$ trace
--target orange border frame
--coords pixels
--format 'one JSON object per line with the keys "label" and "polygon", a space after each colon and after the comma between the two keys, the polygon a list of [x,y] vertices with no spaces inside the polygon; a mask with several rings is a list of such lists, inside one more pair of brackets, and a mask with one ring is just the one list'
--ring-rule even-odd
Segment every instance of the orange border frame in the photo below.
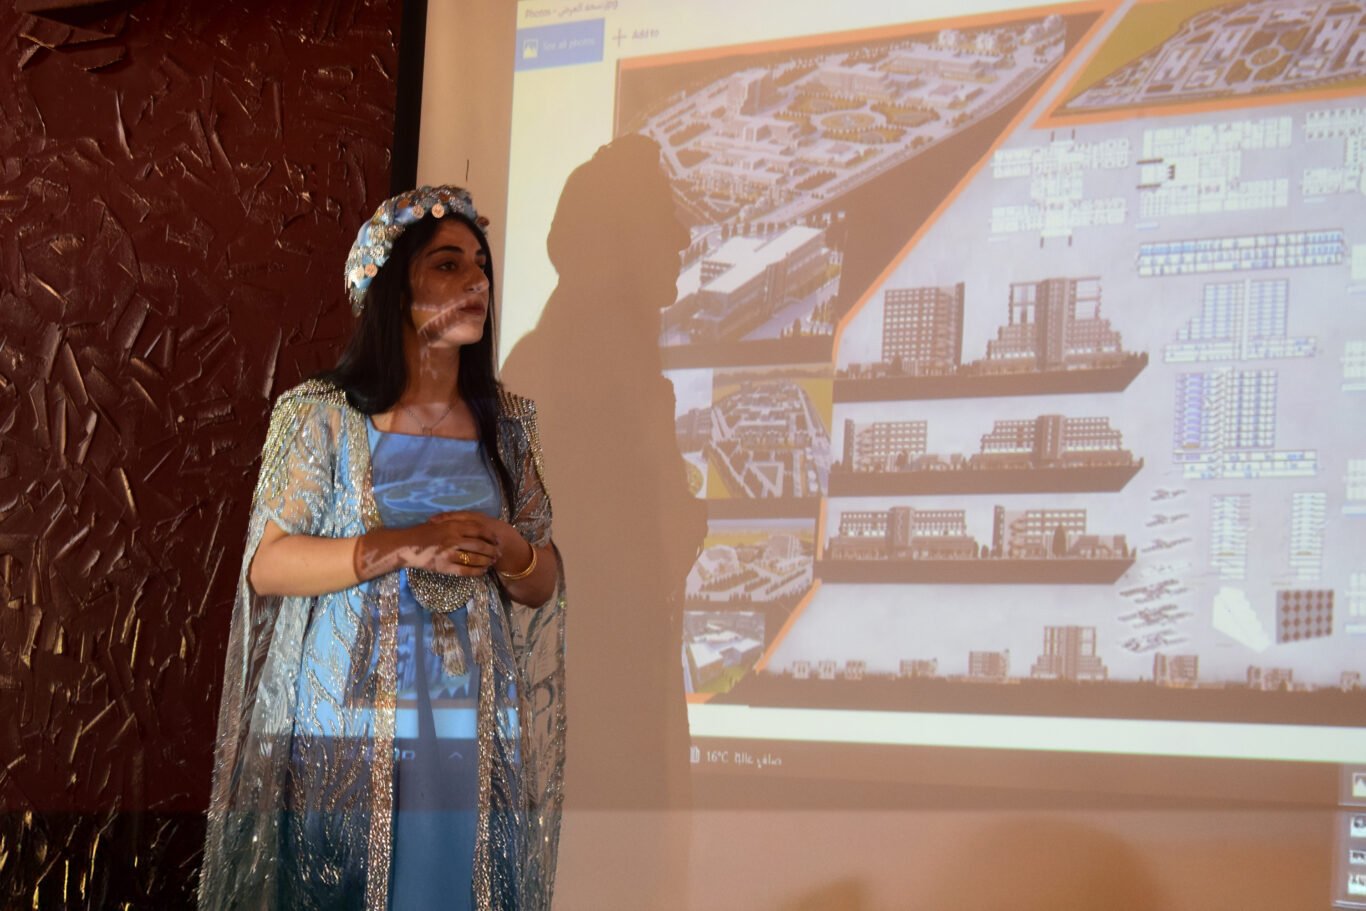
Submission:
{"label": "orange border frame", "polygon": [[[1051,91],[1063,72],[1074,62],[1115,8],[1114,0],[1080,0],[1074,3],[1062,3],[1012,10],[1001,13],[981,13],[970,16],[935,20],[763,42],[757,42],[622,59],[618,60],[618,81],[625,70],[720,58],[740,53],[763,53],[859,40],[867,40],[930,32],[949,27],[975,27],[1049,15],[1097,14],[1097,18],[1057,65],[1053,73],[1034,94],[1030,101],[1036,101]],[[1027,102],[1002,130],[977,162],[965,172],[958,182],[871,284],[870,291],[858,300],[840,319],[833,336],[832,366],[838,354],[840,339],[846,326],[909,253],[927,229],[932,226],[976,175],[1009,135],[1013,134],[1027,118],[1031,104]],[[613,123],[620,118],[614,104]],[[620,98],[619,85],[616,98]]]}
{"label": "orange border frame", "polygon": [[[997,149],[1025,123],[1033,105],[1053,89],[1062,74],[1075,62],[1116,8],[1114,0],[1083,0],[959,17],[753,43],[723,46],[617,60],[617,100],[621,99],[620,82],[623,71],[680,63],[716,59],[741,53],[764,53],[839,43],[927,33],[948,27],[977,27],[1045,16],[1050,14],[1069,15],[1095,13],[1097,17],[1055,67],[1053,72],[1026,102],[915,231],[899,251],[836,325],[830,365],[833,374],[842,335],[847,325],[885,283],[915,247],[925,232],[931,228],[989,161]],[[813,577],[813,585],[793,610],[753,668],[763,671],[783,640],[822,587],[821,579]],[[820,499],[812,560],[821,558],[827,517],[828,495]],[[706,704],[715,694],[695,693],[686,695],[688,704]],[[619,120],[620,112],[614,102],[613,124]]]}
{"label": "orange border frame", "polygon": [[617,59],[618,69],[634,69],[722,58],[739,53],[766,53],[853,41],[870,40],[931,32],[946,28],[962,27],[967,28],[1006,23],[1018,19],[1036,18],[1054,13],[1065,15],[1080,12],[1088,12],[1115,6],[1115,0],[1062,0],[1049,5],[973,14],[969,16],[926,20],[852,30],[711,47]]}
{"label": "orange border frame", "polygon": [[[958,182],[911,236],[903,247],[871,284],[868,293],[859,299],[839,321],[834,332],[834,356],[837,360],[842,335],[848,324],[884,284],[910,253],[921,238],[938,220],[972,181],[1008,137],[1014,134],[1028,118],[1031,102],[1026,102],[975,163],[960,178]],[[1061,75],[1076,59],[1105,21],[1108,4],[1096,2],[1068,8],[1073,12],[1098,12],[1099,16],[1058,64],[1053,73],[1036,92],[1030,101],[1035,102],[1052,90]],[[1056,7],[1038,8],[1044,13],[1055,11]]]}

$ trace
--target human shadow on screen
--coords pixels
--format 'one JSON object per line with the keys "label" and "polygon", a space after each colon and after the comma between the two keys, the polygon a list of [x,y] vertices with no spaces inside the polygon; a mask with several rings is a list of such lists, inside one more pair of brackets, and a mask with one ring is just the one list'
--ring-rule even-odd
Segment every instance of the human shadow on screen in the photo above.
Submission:
{"label": "human shadow on screen", "polygon": [[873,907],[868,888],[860,880],[851,877],[837,880],[833,883],[810,890],[778,907],[776,911],[868,911]]}
{"label": "human shadow on screen", "polygon": [[[686,835],[686,824],[678,824],[689,801],[689,745],[681,659],[682,584],[706,533],[705,506],[690,494],[674,428],[675,400],[671,383],[662,375],[658,344],[660,309],[674,302],[680,252],[688,243],[688,231],[678,222],[656,143],[639,135],[626,135],[605,146],[572,173],[563,190],[546,243],[559,280],[534,330],[517,342],[502,369],[507,388],[537,400],[557,542],[563,554],[567,580],[567,695],[568,707],[567,810],[648,811],[635,818],[657,818]],[[652,881],[650,853],[670,855],[674,869],[686,858],[686,846],[638,834],[630,839],[638,867],[631,876],[649,890],[649,907],[656,907],[663,883]]]}
{"label": "human shadow on screen", "polygon": [[1028,816],[990,825],[949,851],[936,876],[911,906],[953,911],[988,908],[1010,908],[1016,911],[1065,911],[1102,908],[1108,911],[1148,911],[1165,906],[1163,895],[1136,848],[1114,835],[1070,820]]}

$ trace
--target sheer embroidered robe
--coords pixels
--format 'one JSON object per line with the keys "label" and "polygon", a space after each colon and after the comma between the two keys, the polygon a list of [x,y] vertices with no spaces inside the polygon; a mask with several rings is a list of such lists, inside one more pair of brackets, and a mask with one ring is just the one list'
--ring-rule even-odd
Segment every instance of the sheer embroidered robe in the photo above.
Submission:
{"label": "sheer embroidered robe", "polygon": [[[311,380],[281,395],[273,411],[252,506],[230,627],[199,901],[200,909],[363,909],[381,911],[387,907],[392,848],[398,572],[386,574],[342,591],[310,597],[255,595],[246,572],[269,519],[292,534],[353,538],[381,524],[371,485],[366,416],[348,405],[341,389]],[[444,611],[467,609],[470,645],[481,682],[476,725],[479,799],[473,872],[475,908],[549,909],[558,839],[564,754],[564,591],[562,571],[554,595],[542,606],[510,602],[492,577],[456,577],[408,569],[408,582],[438,628]],[[550,501],[544,485],[534,407],[530,401],[505,392],[498,424],[498,450],[516,483],[505,518],[536,546],[550,542]],[[490,611],[504,612],[509,649],[490,647]],[[495,679],[512,679],[515,687],[493,686]]]}

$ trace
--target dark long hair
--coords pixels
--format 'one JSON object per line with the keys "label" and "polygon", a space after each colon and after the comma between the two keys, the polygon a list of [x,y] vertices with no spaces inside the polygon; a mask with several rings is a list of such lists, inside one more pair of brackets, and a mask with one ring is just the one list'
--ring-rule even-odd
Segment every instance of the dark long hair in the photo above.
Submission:
{"label": "dark long hair", "polygon": [[[403,345],[403,329],[410,313],[409,264],[412,256],[432,238],[441,219],[425,217],[414,224],[395,240],[390,256],[369,284],[358,324],[335,367],[316,376],[334,383],[345,391],[349,403],[367,416],[387,411],[397,403],[407,384],[408,374]],[[469,406],[475,420],[479,440],[498,477],[511,514],[515,485],[497,447],[497,419],[499,414],[501,385],[496,374],[495,302],[494,267],[486,236],[478,224],[456,212],[444,217],[462,222],[473,232],[485,257],[482,268],[489,285],[485,330],[479,340],[463,347],[459,360],[457,379],[460,394]]]}

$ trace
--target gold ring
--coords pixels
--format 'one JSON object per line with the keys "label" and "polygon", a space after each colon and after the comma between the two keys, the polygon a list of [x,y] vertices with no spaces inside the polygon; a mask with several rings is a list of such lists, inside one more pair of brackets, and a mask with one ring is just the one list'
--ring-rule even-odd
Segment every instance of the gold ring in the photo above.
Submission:
{"label": "gold ring", "polygon": [[470,555],[462,550],[457,552],[457,560],[463,565],[470,565]]}

